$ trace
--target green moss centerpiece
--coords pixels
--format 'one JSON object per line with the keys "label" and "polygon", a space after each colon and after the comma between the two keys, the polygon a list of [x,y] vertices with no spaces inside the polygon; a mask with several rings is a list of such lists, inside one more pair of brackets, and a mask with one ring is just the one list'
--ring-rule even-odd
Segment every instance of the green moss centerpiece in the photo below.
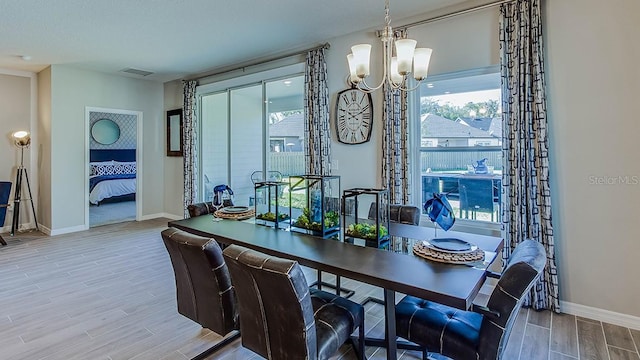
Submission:
{"label": "green moss centerpiece", "polygon": [[383,225],[379,225],[377,232],[375,224],[361,223],[357,224],[351,224],[347,227],[346,231],[346,235],[348,236],[371,240],[383,239],[388,236],[388,232],[387,228]]}
{"label": "green moss centerpiece", "polygon": [[[273,222],[277,219],[275,213],[271,212],[265,212],[267,213],[258,214],[256,215],[256,219],[264,220]],[[280,213],[278,216],[278,221],[283,221],[288,219],[289,218],[289,214]]]}
{"label": "green moss centerpiece", "polygon": [[[314,221],[310,221],[311,216],[309,208],[304,208],[302,214],[293,222],[293,226],[306,229],[320,232],[323,231],[322,224],[319,222]],[[334,228],[339,227],[339,214],[335,211],[328,211],[324,217],[324,226],[325,230]]]}

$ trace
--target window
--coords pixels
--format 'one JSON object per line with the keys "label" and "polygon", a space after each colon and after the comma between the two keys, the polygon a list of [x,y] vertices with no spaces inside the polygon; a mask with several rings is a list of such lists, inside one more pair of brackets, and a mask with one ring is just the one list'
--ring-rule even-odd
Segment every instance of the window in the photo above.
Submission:
{"label": "window", "polygon": [[304,155],[303,150],[304,140],[303,103],[304,76],[296,75],[257,81],[247,84],[201,94],[200,99],[200,164],[201,188],[200,195],[204,201],[211,201],[213,197],[213,187],[226,183],[234,192],[234,204],[239,205],[250,205],[254,194],[252,174],[257,171],[280,171],[284,176],[304,173]]}
{"label": "window", "polygon": [[458,218],[486,222],[499,222],[500,209],[502,161],[502,132],[500,78],[497,68],[489,68],[431,77],[420,89],[420,148],[419,155],[421,198],[423,204],[436,192],[446,194]]}

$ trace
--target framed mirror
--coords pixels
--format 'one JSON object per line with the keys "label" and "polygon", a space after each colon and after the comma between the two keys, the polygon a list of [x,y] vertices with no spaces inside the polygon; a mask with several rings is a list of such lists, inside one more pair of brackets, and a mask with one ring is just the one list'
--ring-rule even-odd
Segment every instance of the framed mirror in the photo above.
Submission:
{"label": "framed mirror", "polygon": [[182,109],[176,109],[167,111],[167,156],[183,156],[183,145],[182,134],[183,130],[182,113]]}
{"label": "framed mirror", "polygon": [[120,128],[117,123],[110,119],[104,118],[98,120],[92,125],[91,130],[91,135],[94,140],[98,143],[104,145],[110,145],[116,142],[120,137]]}

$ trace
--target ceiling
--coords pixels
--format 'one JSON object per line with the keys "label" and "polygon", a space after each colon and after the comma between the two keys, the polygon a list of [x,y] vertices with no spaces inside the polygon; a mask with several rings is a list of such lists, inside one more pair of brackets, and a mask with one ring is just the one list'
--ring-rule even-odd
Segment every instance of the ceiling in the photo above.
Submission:
{"label": "ceiling", "polygon": [[[37,72],[52,64],[65,64],[85,69],[140,78],[143,76],[121,73],[122,69],[131,68],[153,72],[144,78],[162,82],[226,67],[257,59],[264,59],[319,45],[334,37],[366,29],[381,28],[384,22],[384,0],[271,0],[235,0],[231,1],[211,0],[0,0],[0,68]],[[412,17],[467,0],[394,0],[390,6],[392,25],[398,24],[397,20]],[[30,61],[23,60],[22,56],[30,56]]]}

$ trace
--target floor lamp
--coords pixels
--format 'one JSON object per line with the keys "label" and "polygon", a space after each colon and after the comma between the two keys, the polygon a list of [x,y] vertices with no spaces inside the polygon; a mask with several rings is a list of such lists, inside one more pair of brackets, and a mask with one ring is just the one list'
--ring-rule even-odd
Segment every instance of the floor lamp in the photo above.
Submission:
{"label": "floor lamp", "polygon": [[26,181],[29,194],[28,200],[30,200],[36,228],[39,231],[38,224],[30,186],[29,179],[26,169],[24,166],[24,149],[30,145],[31,140],[30,133],[26,131],[18,131],[12,134],[15,144],[21,151],[21,158],[20,165],[17,170],[16,179],[16,185],[14,197],[14,204],[11,236],[13,236],[19,225],[19,218],[20,202],[28,199],[22,199],[21,195],[22,189],[22,182],[23,176]]}

